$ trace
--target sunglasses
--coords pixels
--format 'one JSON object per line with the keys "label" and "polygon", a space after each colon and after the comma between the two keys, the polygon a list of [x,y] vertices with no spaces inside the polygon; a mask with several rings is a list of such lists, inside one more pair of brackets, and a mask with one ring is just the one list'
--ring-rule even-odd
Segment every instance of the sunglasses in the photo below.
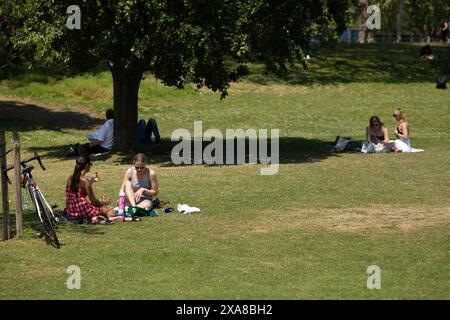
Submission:
{"label": "sunglasses", "polygon": [[138,170],[143,170],[147,167],[143,166],[135,166],[135,169]]}

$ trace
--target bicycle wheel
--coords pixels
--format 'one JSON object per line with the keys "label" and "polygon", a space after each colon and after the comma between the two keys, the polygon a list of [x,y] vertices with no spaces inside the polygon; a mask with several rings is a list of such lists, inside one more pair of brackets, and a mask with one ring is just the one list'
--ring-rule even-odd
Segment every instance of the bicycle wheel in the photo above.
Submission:
{"label": "bicycle wheel", "polygon": [[56,222],[52,212],[44,200],[42,194],[38,191],[36,191],[35,195],[35,199],[39,212],[38,213],[42,222],[44,227],[44,231],[51,244],[55,246],[56,248],[60,248],[60,244],[55,230],[56,226]]}

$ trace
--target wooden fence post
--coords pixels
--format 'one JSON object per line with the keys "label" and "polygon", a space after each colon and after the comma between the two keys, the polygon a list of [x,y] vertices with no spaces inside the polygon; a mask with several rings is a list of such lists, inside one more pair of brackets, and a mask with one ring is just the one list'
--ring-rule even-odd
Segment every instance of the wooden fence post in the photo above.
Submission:
{"label": "wooden fence post", "polygon": [[[3,240],[8,240],[10,237],[9,206],[8,189],[8,183],[6,177],[6,173],[3,173],[3,169],[6,169],[7,165],[6,154],[6,144],[5,131],[0,131],[0,178],[1,182],[2,194],[3,223]],[[6,155],[2,157],[1,155]]]}
{"label": "wooden fence post", "polygon": [[20,140],[18,132],[14,132],[13,135],[14,157],[14,161],[15,183],[15,191],[16,195],[15,199],[16,211],[16,237],[19,237],[21,235],[23,228],[22,205],[21,175],[20,154]]}

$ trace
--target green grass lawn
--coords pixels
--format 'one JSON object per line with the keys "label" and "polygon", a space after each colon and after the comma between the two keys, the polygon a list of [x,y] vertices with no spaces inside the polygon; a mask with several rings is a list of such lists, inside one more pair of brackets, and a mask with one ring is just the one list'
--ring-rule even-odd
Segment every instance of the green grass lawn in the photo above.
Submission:
{"label": "green grass lawn", "polygon": [[[30,207],[24,211],[25,229],[22,238],[0,243],[0,299],[450,299],[450,293],[450,125],[450,91],[434,89],[437,74],[450,74],[450,46],[436,46],[437,61],[421,61],[417,56],[420,45],[397,45],[340,46],[334,49],[314,48],[309,72],[295,70],[283,77],[265,73],[261,65],[250,65],[251,75],[231,86],[227,99],[221,101],[218,94],[189,87],[183,90],[165,87],[149,75],[141,84],[139,99],[139,117],[157,118],[164,144],[140,147],[149,155],[158,174],[160,199],[201,207],[202,212],[194,215],[167,214],[158,209],[159,216],[135,223],[118,223],[108,226],[61,224],[58,234],[64,246],[58,251],[35,237],[36,214]],[[73,169],[73,160],[65,159],[69,143],[84,141],[82,135],[97,128],[105,110],[112,105],[112,80],[109,73],[89,74],[71,78],[59,78],[52,73],[31,72],[0,80],[0,127],[6,129],[9,143],[13,129],[21,133],[23,158],[35,151],[43,154],[48,171],[35,170],[35,176],[50,203],[65,207],[64,184]],[[261,165],[230,165],[218,166],[196,165],[176,166],[170,165],[171,133],[178,128],[187,128],[192,134],[194,121],[202,120],[204,130],[215,127],[223,132],[228,128],[280,129],[280,167],[277,175],[260,176]],[[412,145],[426,152],[415,154],[330,154],[330,145],[337,135],[347,135],[362,141],[369,116],[378,115],[392,133],[395,126],[391,111],[398,106],[405,107],[411,125]],[[101,174],[102,181],[95,186],[95,193],[115,199],[124,173],[131,163],[127,155],[114,155],[105,161],[95,161],[93,169]],[[82,277],[81,290],[67,290],[67,269],[69,265],[79,265]],[[367,290],[367,268],[370,264],[381,267],[381,290]],[[15,204],[10,193],[12,212]]]}

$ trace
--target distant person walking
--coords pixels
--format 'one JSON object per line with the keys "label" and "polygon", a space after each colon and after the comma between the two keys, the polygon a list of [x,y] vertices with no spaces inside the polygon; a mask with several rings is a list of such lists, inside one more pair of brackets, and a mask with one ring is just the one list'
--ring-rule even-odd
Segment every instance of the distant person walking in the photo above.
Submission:
{"label": "distant person walking", "polygon": [[432,42],[436,42],[437,40],[437,35],[436,26],[433,26],[430,33],[431,40]]}
{"label": "distant person walking", "polygon": [[444,21],[441,26],[441,40],[446,43],[449,42],[448,35],[449,37],[449,23],[446,21]]}

